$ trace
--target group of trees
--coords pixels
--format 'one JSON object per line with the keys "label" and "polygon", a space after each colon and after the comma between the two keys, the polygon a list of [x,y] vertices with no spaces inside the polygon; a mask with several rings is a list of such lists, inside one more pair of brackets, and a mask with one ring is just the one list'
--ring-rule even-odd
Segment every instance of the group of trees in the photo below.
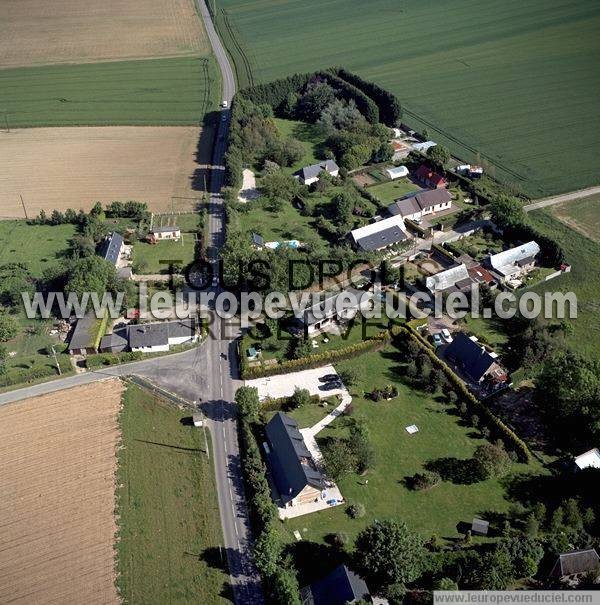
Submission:
{"label": "group of trees", "polygon": [[375,460],[375,451],[372,444],[368,428],[364,422],[351,419],[348,437],[331,437],[326,440],[323,446],[323,454],[327,471],[332,478],[337,479],[345,473],[352,472],[363,474],[373,467]]}

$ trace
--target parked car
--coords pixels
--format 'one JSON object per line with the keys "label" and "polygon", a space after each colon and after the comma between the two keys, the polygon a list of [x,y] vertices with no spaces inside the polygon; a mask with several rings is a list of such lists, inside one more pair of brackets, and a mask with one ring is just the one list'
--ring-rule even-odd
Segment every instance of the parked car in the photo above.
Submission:
{"label": "parked car", "polygon": [[443,341],[441,335],[438,333],[436,333],[432,335],[434,346],[435,344],[436,348],[442,345],[443,343]]}
{"label": "parked car", "polygon": [[222,109],[223,108],[227,108],[228,106],[228,102],[227,100],[223,100],[221,104]]}
{"label": "parked car", "polygon": [[441,330],[441,335],[443,339],[446,343],[450,343],[454,340],[451,334],[447,328]]}
{"label": "parked car", "polygon": [[342,389],[343,387],[342,383],[339,381],[335,381],[331,382],[328,382],[324,384],[319,387],[319,390],[326,391],[334,390],[338,389]]}
{"label": "parked car", "polygon": [[319,381],[324,383],[332,381],[339,381],[339,377],[338,374],[331,373],[333,374],[327,374],[323,376],[318,378]]}

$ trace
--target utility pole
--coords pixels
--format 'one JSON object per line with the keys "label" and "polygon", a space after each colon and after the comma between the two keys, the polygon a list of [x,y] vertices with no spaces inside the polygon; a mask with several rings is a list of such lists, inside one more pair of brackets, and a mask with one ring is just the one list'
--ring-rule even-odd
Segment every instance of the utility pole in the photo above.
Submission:
{"label": "utility pole", "polygon": [[202,415],[202,425],[205,445],[205,449],[207,456],[208,459],[210,459],[210,453],[208,445],[206,430],[206,418],[204,414],[203,415],[200,405],[196,402],[198,401],[194,400],[194,405],[196,405],[198,410],[199,410]]}
{"label": "utility pole", "polygon": [[61,368],[57,358],[57,355],[54,346],[51,347],[51,348],[54,359],[59,376],[63,375],[62,374]]}
{"label": "utility pole", "polygon": [[5,110],[4,112],[5,124],[7,132],[10,133],[10,129],[8,117],[8,112]]}
{"label": "utility pole", "polygon": [[26,207],[23,198],[24,197],[20,194],[19,193],[20,200],[24,211],[25,219],[28,220],[28,217]]}

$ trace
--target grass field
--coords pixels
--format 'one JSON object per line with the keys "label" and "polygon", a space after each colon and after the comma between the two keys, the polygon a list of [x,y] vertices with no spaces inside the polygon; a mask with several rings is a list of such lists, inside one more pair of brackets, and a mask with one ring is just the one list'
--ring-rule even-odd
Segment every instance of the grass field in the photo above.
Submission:
{"label": "grass field", "polygon": [[116,579],[114,538],[117,527],[115,516],[116,455],[119,439],[118,415],[121,403],[122,385],[118,380],[107,380],[25,400],[0,407],[0,451],[3,462],[0,468],[0,509],[2,513],[2,549],[0,581],[0,602],[27,605],[34,603],[84,603],[92,605],[110,605],[120,603],[115,584]]}
{"label": "grass field", "polygon": [[21,194],[30,217],[37,215],[43,208],[49,215],[53,209],[65,210],[69,208],[90,210],[97,201],[106,204],[116,200],[134,200],[146,202],[151,211],[179,211],[195,209],[204,187],[204,174],[212,153],[213,128],[193,126],[143,127],[118,126],[73,128],[67,127],[22,129],[0,134],[0,164],[3,168],[0,178],[0,218],[24,217]]}
{"label": "grass field", "polygon": [[201,124],[206,112],[216,109],[219,101],[219,76],[214,59],[210,57],[187,57],[179,58],[20,68],[0,70],[0,105],[2,122],[7,116],[10,127],[97,125],[176,125]]}
{"label": "grass field", "polygon": [[52,226],[44,225],[30,225],[24,220],[18,221],[13,220],[9,221],[0,221],[0,265],[11,262],[17,262],[26,264],[33,275],[39,278],[45,269],[62,263],[69,247],[69,241],[77,231],[74,225],[65,225]]}
{"label": "grass field", "polygon": [[105,0],[99,3],[82,3],[78,0],[62,0],[50,3],[43,0],[19,0],[19,2],[0,2],[0,67],[58,63],[72,63],[145,57],[153,57],[198,54],[207,54],[210,50],[209,42],[192,0]]}
{"label": "grass field", "polygon": [[399,179],[401,180],[391,181],[373,186],[368,188],[368,192],[380,199],[382,203],[390,204],[395,200],[409,193],[420,190],[420,188],[407,179]]}
{"label": "grass field", "polygon": [[123,448],[119,451],[118,472],[118,495],[119,533],[118,552],[119,590],[126,603],[162,604],[217,603],[229,602],[221,595],[227,595],[227,574],[220,568],[218,548],[222,541],[213,470],[204,451],[204,443],[201,431],[180,422],[188,414],[166,404],[146,391],[132,385],[127,388],[120,418]]}
{"label": "grass field", "polygon": [[[364,503],[366,510],[365,518],[358,520],[349,519],[342,506],[296,519],[288,520],[285,525],[286,531],[299,530],[305,539],[322,542],[327,534],[340,531],[347,532],[351,540],[366,525],[375,519],[393,518],[404,521],[427,538],[435,533],[440,537],[458,536],[457,525],[462,522],[470,522],[474,516],[486,515],[487,511],[505,512],[510,505],[500,479],[493,479],[472,484],[458,484],[447,481],[428,491],[411,491],[404,485],[405,478],[422,470],[426,462],[442,458],[466,459],[472,456],[476,446],[484,442],[476,431],[462,423],[451,405],[400,383],[395,371],[398,361],[395,349],[390,347],[381,352],[370,353],[335,365],[338,370],[353,368],[363,377],[350,391],[353,396],[353,418],[364,420],[369,430],[376,457],[374,467],[363,477],[351,473],[343,476],[339,482],[339,487],[346,501]],[[399,387],[399,397],[389,402],[375,403],[364,398],[362,393],[392,383]],[[341,417],[319,434],[320,440],[329,436],[347,434],[347,419]],[[514,472],[540,472],[540,465],[515,465]],[[420,431],[411,437],[404,428],[415,423]]]}
{"label": "grass field", "polygon": [[367,5],[359,0],[308,0],[302,3],[291,0],[222,0],[230,33],[237,34],[235,58],[242,72],[252,69],[255,81],[266,81],[300,71],[343,65],[397,93],[404,107],[404,121],[419,129],[426,127],[433,139],[449,145],[454,152],[470,162],[479,151],[485,161],[493,163],[495,176],[524,188],[533,198],[597,183],[596,166],[591,159],[600,136],[600,116],[595,109],[600,83],[600,71],[596,68],[600,57],[600,4],[559,0],[506,1],[436,0],[425,3],[414,0],[375,0]]}
{"label": "grass field", "polygon": [[275,118],[275,122],[280,133],[285,137],[293,137],[299,140],[303,144],[305,151],[304,156],[290,168],[284,169],[292,173],[303,167],[317,163],[320,161],[318,154],[319,145],[323,145],[323,139],[314,125],[299,121]]}
{"label": "grass field", "polygon": [[168,273],[168,264],[161,263],[161,261],[171,261],[184,267],[190,264],[194,260],[195,246],[195,234],[191,233],[182,233],[182,238],[178,241],[162,241],[156,244],[151,244],[144,242],[136,242],[133,247],[133,260],[135,273],[150,274]]}
{"label": "grass field", "polygon": [[539,292],[575,292],[578,303],[578,317],[571,320],[574,330],[573,334],[568,336],[568,342],[572,347],[597,359],[600,358],[600,275],[597,268],[600,255],[600,244],[578,233],[552,216],[552,208],[532,212],[528,216],[540,230],[558,241],[566,252],[567,260],[572,266],[572,271],[548,282],[535,286],[533,290]]}
{"label": "grass field", "polygon": [[552,214],[562,222],[576,231],[593,240],[597,243],[600,243],[600,195],[593,195],[582,199],[552,206]]}

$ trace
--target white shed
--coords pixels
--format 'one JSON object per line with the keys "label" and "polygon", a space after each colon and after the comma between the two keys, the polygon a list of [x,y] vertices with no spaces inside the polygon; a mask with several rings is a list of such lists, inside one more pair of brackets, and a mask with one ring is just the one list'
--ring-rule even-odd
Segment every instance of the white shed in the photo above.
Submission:
{"label": "white shed", "polygon": [[408,169],[404,166],[397,167],[391,167],[384,170],[391,180],[395,180],[395,179],[407,177],[409,173]]}

